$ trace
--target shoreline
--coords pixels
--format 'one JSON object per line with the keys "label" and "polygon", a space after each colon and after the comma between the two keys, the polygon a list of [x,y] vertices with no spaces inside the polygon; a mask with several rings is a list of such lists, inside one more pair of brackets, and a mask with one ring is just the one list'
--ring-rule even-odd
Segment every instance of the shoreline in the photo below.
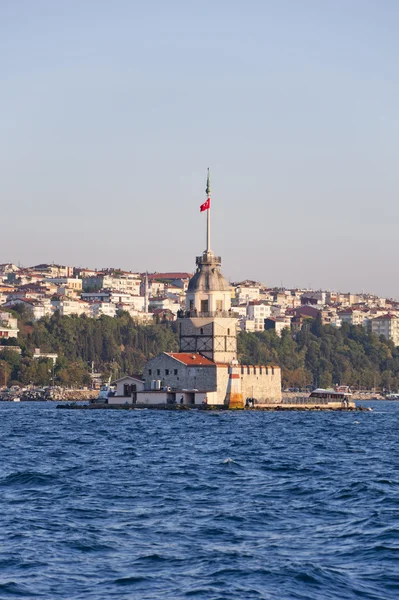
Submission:
{"label": "shoreline", "polygon": [[175,411],[190,411],[195,410],[205,412],[234,412],[238,411],[261,412],[290,412],[294,411],[305,412],[370,412],[370,408],[353,406],[347,407],[327,406],[319,405],[295,405],[271,404],[254,407],[237,408],[217,407],[188,406],[156,405],[109,404],[94,404],[63,403],[57,405],[56,409],[87,410],[152,410]]}

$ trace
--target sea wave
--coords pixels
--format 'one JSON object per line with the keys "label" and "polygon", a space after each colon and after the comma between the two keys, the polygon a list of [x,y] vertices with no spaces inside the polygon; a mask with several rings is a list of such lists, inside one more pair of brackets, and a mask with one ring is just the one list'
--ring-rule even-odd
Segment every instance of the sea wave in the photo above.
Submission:
{"label": "sea wave", "polygon": [[394,457],[398,455],[399,403],[382,403],[376,412],[352,414],[338,413],[229,413],[137,411],[96,411],[95,416],[84,411],[57,411],[52,403],[6,404],[0,407],[0,442],[3,458],[0,474],[0,492],[3,504],[0,533],[0,597],[88,600],[115,598],[122,600],[186,599],[223,600],[279,599],[336,600],[361,598],[372,600],[396,600],[399,594],[397,573],[399,478]]}

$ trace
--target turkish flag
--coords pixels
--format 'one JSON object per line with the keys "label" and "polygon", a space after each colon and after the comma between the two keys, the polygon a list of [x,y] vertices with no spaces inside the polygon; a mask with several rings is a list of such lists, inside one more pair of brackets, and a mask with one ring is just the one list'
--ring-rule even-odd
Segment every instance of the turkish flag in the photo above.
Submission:
{"label": "turkish flag", "polygon": [[200,212],[206,211],[206,210],[210,209],[210,197],[208,197],[205,203],[203,203],[200,207]]}

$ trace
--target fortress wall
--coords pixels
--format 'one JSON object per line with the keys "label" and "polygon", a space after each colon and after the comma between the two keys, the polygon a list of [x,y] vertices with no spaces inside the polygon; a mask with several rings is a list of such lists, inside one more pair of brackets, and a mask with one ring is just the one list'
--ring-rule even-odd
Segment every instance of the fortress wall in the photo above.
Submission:
{"label": "fortress wall", "polygon": [[282,397],[281,390],[281,371],[279,367],[252,366],[248,366],[240,365],[242,391],[244,400],[248,397],[253,397],[261,403],[280,402]]}
{"label": "fortress wall", "polygon": [[[281,390],[281,371],[279,367],[249,366],[239,365],[238,369],[240,376],[242,393],[244,400],[248,397],[253,397],[260,403],[276,403],[281,402],[282,397]],[[228,365],[217,365],[217,380],[218,402],[220,404],[224,403],[229,380]]]}

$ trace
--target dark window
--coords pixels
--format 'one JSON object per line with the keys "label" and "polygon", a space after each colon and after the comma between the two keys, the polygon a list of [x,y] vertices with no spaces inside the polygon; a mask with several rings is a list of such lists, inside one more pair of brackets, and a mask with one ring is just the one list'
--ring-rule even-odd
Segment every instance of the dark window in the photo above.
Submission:
{"label": "dark window", "polygon": [[208,300],[201,300],[201,312],[203,313],[205,312],[206,314],[209,310],[209,307]]}
{"label": "dark window", "polygon": [[169,369],[165,369],[165,375],[169,375]]}
{"label": "dark window", "polygon": [[200,333],[202,336],[203,332],[203,328],[200,329]]}
{"label": "dark window", "polygon": [[227,330],[227,335],[230,336],[230,329]]}
{"label": "dark window", "polygon": [[151,377],[152,373],[152,369],[149,369],[148,372],[148,373]]}
{"label": "dark window", "polygon": [[174,375],[177,375],[178,374],[178,370],[176,369],[174,369]]}
{"label": "dark window", "polygon": [[157,375],[160,375],[160,369],[157,369]]}

